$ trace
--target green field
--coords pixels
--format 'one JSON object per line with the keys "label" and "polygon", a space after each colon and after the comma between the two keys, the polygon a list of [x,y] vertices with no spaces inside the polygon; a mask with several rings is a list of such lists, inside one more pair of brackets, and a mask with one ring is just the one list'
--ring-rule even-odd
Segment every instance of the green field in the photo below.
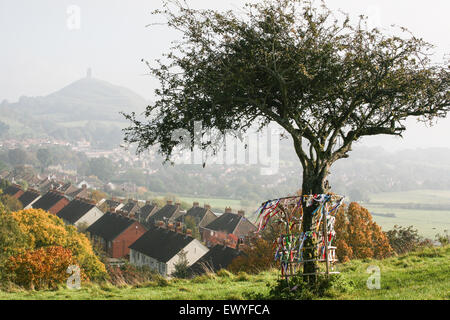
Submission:
{"label": "green field", "polygon": [[[381,260],[357,260],[337,266],[345,280],[353,282],[352,287],[345,292],[335,291],[323,299],[362,299],[369,300],[392,299],[412,299],[416,300],[439,299],[450,299],[450,246],[438,248],[429,248],[402,256]],[[266,294],[268,290],[267,283],[273,284],[278,276],[278,271],[274,270],[251,276],[245,275],[237,276],[225,274],[221,276],[203,276],[188,280],[171,280],[167,283],[161,283],[151,282],[143,285],[118,288],[108,284],[102,285],[93,284],[83,285],[80,290],[61,289],[54,291],[28,291],[16,289],[11,292],[0,292],[0,299],[40,299],[62,300],[73,299],[111,300],[118,299],[147,300],[224,300],[247,299],[248,295],[257,293]],[[381,289],[368,289],[366,284],[369,277],[366,269],[370,266],[378,266],[380,269]]]}
{"label": "green field", "polygon": [[[384,231],[388,231],[397,225],[406,227],[412,225],[417,229],[422,236],[434,240],[436,234],[443,234],[445,230],[450,230],[450,210],[423,210],[399,208],[398,205],[417,204],[426,204],[430,203],[450,206],[450,190],[413,190],[415,191],[396,192],[372,194],[369,197],[371,201],[361,204],[373,214],[373,219],[381,226]],[[223,212],[225,207],[231,207],[235,212],[240,209],[245,209],[247,216],[252,222],[256,218],[254,214],[260,203],[255,203],[243,205],[240,200],[235,199],[213,198],[201,198],[190,196],[179,196],[178,199],[189,204],[199,201],[200,205],[209,204],[218,212]],[[395,217],[388,217],[376,215],[377,214],[395,214]],[[165,196],[159,196],[162,200]]]}
{"label": "green field", "polygon": [[446,204],[450,204],[450,190],[411,190],[413,191],[395,192],[389,192],[373,194],[369,196],[371,202],[394,203],[427,203]]}
{"label": "green field", "polygon": [[[398,208],[399,205],[416,204],[426,204],[430,203],[450,206],[450,190],[416,190],[412,191],[370,194],[370,202],[362,203],[362,205],[372,213],[379,214],[395,214],[395,217],[388,217],[373,215],[373,219],[386,231],[390,230],[396,225],[402,226],[406,227],[412,225],[417,229],[422,236],[433,240],[438,233],[443,234],[445,230],[450,230],[450,210],[422,210]],[[260,203],[254,203],[249,205],[243,206],[240,200],[233,199],[211,198],[201,198],[186,196],[181,196],[177,198],[182,201],[190,204],[196,201],[201,205],[208,203],[219,212],[223,212],[225,207],[230,207],[235,211],[242,209],[246,210],[247,215],[252,221],[256,218],[253,215]],[[165,197],[160,196],[161,199]]]}
{"label": "green field", "polygon": [[392,229],[394,225],[407,226],[413,225],[417,229],[422,236],[433,239],[437,233],[443,234],[445,230],[450,230],[450,210],[426,210],[406,209],[395,207],[393,204],[398,205],[414,203],[421,204],[431,204],[450,205],[450,190],[416,190],[412,191],[373,194],[369,196],[371,202],[361,204],[365,207],[372,213],[385,214],[395,214],[394,218],[373,215],[374,220],[386,231]]}

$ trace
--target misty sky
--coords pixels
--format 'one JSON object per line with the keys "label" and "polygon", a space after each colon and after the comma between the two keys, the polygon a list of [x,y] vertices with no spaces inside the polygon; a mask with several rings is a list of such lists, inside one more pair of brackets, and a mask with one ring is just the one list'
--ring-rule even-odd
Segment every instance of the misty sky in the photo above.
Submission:
{"label": "misty sky", "polygon": [[[148,24],[163,21],[151,15],[151,11],[160,7],[161,2],[157,0],[38,0],[0,0],[0,100],[16,101],[21,95],[32,96],[47,95],[84,76],[88,67],[92,68],[94,77],[132,89],[147,99],[152,99],[153,90],[157,85],[156,80],[144,75],[146,71],[145,65],[141,62],[142,58],[152,61],[166,51],[172,41],[179,35],[163,26],[144,27]],[[327,0],[327,5],[334,10],[339,8],[353,16],[361,14],[369,15],[373,24],[383,28],[395,24],[407,27],[416,35],[435,45],[436,61],[441,61],[445,53],[450,54],[450,20],[448,16],[450,9],[450,0],[431,0],[427,1],[411,0]],[[450,148],[450,118],[440,121],[432,128],[416,124],[414,120],[408,122],[409,128],[404,139],[385,137],[366,138],[362,143],[370,145],[382,145],[389,148],[442,147]],[[245,1],[241,0],[187,0],[192,7],[222,9],[239,9]],[[73,5],[80,9],[80,28],[76,28],[74,17]]]}

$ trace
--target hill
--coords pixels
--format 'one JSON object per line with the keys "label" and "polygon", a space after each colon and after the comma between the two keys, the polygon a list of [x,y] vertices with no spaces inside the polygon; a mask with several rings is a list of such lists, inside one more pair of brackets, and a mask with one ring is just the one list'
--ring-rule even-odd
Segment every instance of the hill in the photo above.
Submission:
{"label": "hill", "polygon": [[126,88],[114,85],[105,81],[89,77],[78,80],[53,93],[43,97],[21,97],[18,102],[10,104],[3,105],[4,108],[10,108],[17,114],[30,115],[38,119],[42,119],[53,120],[59,122],[68,122],[85,120],[118,121],[124,122],[124,118],[118,113],[122,111],[127,112],[142,112],[147,105],[146,100],[132,91]]}
{"label": "hill", "polygon": [[9,103],[5,101],[0,104],[0,122],[7,126],[9,130],[4,130],[1,134],[2,138],[45,138],[49,137],[70,142],[76,142],[84,139],[96,147],[109,148],[118,147],[123,140],[121,129],[127,126],[127,122],[120,112],[130,113],[134,112],[139,113],[143,112],[148,104],[146,100],[129,89],[119,86],[88,76],[78,80],[51,94],[41,97],[21,97],[16,103]]}
{"label": "hill", "polygon": [[[337,266],[343,276],[354,283],[352,291],[336,293],[325,299],[404,300],[402,299],[424,300],[450,299],[450,246],[436,248],[428,248],[401,256],[382,260],[356,260]],[[214,300],[245,299],[249,294],[260,293],[264,294],[268,292],[267,283],[275,283],[279,271],[274,270],[253,276],[244,275],[236,276],[230,276],[225,273],[220,276],[204,276],[195,278],[191,280],[173,280],[168,282],[154,283],[132,287],[117,288],[110,285],[88,285],[77,291],[62,289],[55,291],[24,291],[18,290],[10,293],[0,292],[0,299],[49,299],[53,300],[82,299],[124,299],[147,300]],[[381,289],[370,290],[365,286],[369,275],[366,271],[368,267],[373,265],[378,266],[381,272]]]}

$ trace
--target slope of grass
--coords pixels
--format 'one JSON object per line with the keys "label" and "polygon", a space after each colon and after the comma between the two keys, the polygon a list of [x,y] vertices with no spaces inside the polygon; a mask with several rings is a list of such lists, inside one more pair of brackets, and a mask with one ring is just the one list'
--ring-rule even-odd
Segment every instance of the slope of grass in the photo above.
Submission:
{"label": "slope of grass", "polygon": [[[344,278],[352,282],[354,290],[344,293],[337,293],[331,299],[450,299],[450,246],[440,248],[429,248],[402,256],[381,260],[357,260],[337,266]],[[252,276],[245,275],[235,276],[224,273],[219,276],[203,276],[188,280],[172,280],[167,283],[160,283],[152,282],[139,286],[119,288],[109,285],[88,284],[76,291],[63,288],[55,291],[28,291],[17,289],[10,292],[0,292],[0,299],[50,299],[55,300],[78,299],[97,299],[170,300],[225,300],[246,299],[248,293],[256,293],[267,294],[269,290],[267,284],[274,284],[278,276],[277,269]],[[366,285],[367,280],[370,276],[367,272],[367,268],[374,265],[379,267],[381,272],[381,290],[369,290]]]}
{"label": "slope of grass", "polygon": [[[429,248],[401,256],[383,260],[359,260],[348,263],[341,266],[340,270],[344,275],[355,283],[355,290],[350,293],[342,294],[338,299],[393,299],[398,300],[411,299],[418,300],[441,299],[450,299],[450,245],[443,248]],[[381,290],[369,290],[366,284],[369,274],[365,272],[369,266],[377,266],[380,268]]]}

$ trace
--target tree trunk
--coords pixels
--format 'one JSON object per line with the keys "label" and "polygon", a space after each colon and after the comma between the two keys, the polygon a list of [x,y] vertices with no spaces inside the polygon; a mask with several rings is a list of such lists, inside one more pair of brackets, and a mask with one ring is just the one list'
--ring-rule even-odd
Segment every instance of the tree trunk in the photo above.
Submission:
{"label": "tree trunk", "polygon": [[[303,174],[302,195],[306,195],[323,194],[327,192],[326,178],[329,170],[325,169],[320,171],[304,169]],[[313,202],[311,206],[307,207],[305,202],[302,197],[303,213],[302,229],[304,232],[311,231],[312,225],[312,214],[318,206],[318,202]],[[303,260],[311,260],[316,259],[317,253],[315,249],[316,244],[314,238],[307,238],[304,243]],[[313,261],[307,261],[304,264],[303,274],[308,274],[315,273],[318,267],[317,262]],[[307,281],[311,283],[315,281],[316,276],[305,276]]]}

